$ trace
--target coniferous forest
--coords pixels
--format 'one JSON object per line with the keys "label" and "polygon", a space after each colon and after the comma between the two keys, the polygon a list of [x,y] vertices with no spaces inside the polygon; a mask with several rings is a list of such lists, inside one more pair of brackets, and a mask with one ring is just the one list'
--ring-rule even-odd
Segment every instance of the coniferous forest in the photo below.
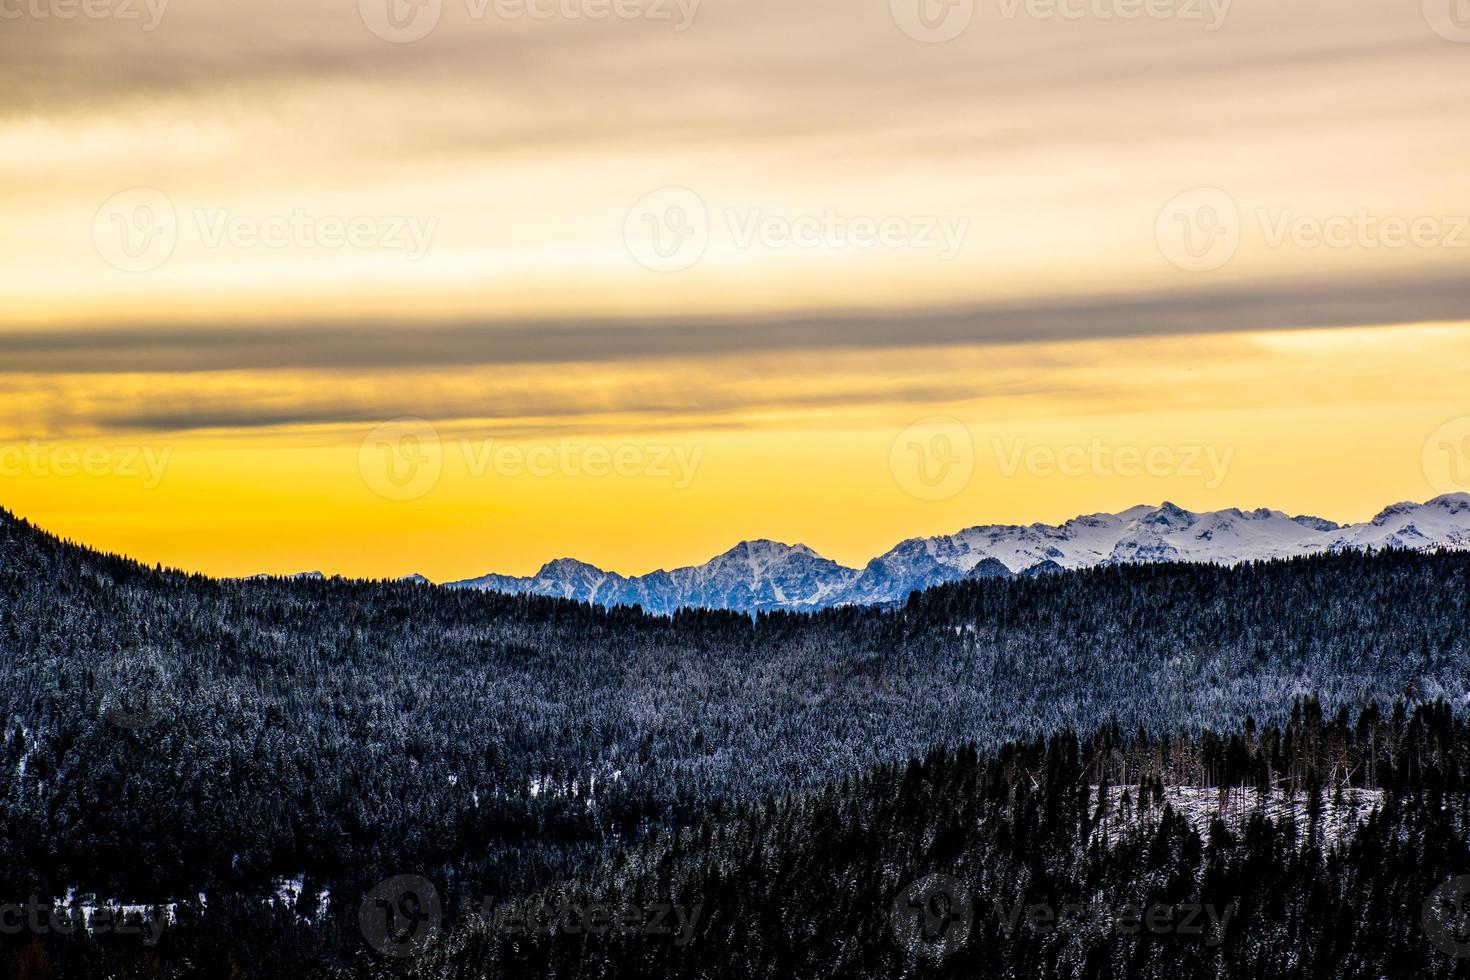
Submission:
{"label": "coniferous forest", "polygon": [[[687,612],[669,616],[404,583],[295,580],[223,581],[148,567],[65,543],[0,512],[0,801],[7,842],[0,860],[0,967],[17,977],[883,977],[1470,977],[1457,877],[1469,874],[1466,699],[1470,686],[1470,554],[1353,553],[1239,566],[1141,565],[941,586],[892,609],[842,608],[814,615]],[[114,908],[113,929],[62,930],[54,908]]]}

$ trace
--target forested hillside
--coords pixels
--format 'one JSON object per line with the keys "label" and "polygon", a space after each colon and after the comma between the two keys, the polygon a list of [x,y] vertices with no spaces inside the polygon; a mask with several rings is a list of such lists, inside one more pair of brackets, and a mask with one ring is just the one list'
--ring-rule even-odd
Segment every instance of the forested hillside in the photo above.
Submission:
{"label": "forested hillside", "polygon": [[[149,954],[179,960],[234,943],[252,976],[274,976],[359,950],[356,897],[391,874],[431,875],[449,890],[511,896],[576,873],[599,855],[738,804],[840,780],[872,766],[973,742],[982,753],[1009,741],[1116,722],[1124,732],[1229,729],[1251,714],[1263,724],[1285,721],[1295,696],[1318,695],[1328,707],[1439,699],[1462,704],[1470,685],[1470,554],[1347,554],[1239,567],[1151,565],[952,585],[914,596],[902,609],[843,608],[812,616],[690,612],[663,618],[539,598],[500,596],[401,583],[326,581],[221,581],[159,570],[64,543],[0,513],[0,807],[8,844],[0,858],[0,894],[61,896],[71,889],[132,902],[208,898],[209,916]],[[286,909],[263,917],[255,897],[275,891],[274,878],[304,876],[305,893],[337,896],[307,917]],[[235,910],[251,928],[230,928]]]}
{"label": "forested hillside", "polygon": [[[1070,732],[981,755],[971,748],[940,752],[682,830],[606,863],[586,877],[499,910],[419,956],[406,973],[417,980],[516,980],[531,977],[769,978],[1048,978],[1362,978],[1470,978],[1470,921],[1464,914],[1470,868],[1470,729],[1444,705],[1383,717],[1374,709],[1325,721],[1310,702],[1284,727],[1158,741],[1105,729],[1081,741]],[[681,910],[686,929],[670,934],[587,927],[595,908]],[[1179,785],[1212,790],[1206,813],[1182,814],[1167,800]],[[403,976],[403,968],[362,955],[352,976],[364,980]],[[1282,815],[1266,816],[1272,797],[1299,801]],[[1349,798],[1373,798],[1375,805],[1350,813]],[[1233,828],[1220,816],[1232,809],[1247,817]],[[542,920],[556,928],[521,928]]]}

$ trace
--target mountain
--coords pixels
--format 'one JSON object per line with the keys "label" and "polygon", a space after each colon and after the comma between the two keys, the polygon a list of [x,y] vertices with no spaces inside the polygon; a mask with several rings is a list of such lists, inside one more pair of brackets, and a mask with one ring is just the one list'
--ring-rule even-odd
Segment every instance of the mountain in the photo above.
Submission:
{"label": "mountain", "polygon": [[453,583],[449,587],[566,598],[605,606],[636,605],[659,614],[690,607],[746,611],[813,610],[842,605],[900,603],[912,592],[963,579],[1001,577],[1141,562],[1199,562],[1224,565],[1347,550],[1470,548],[1470,493],[1444,495],[1422,504],[1408,502],[1391,505],[1367,523],[1343,525],[1312,516],[1292,516],[1270,509],[1192,512],[1167,502],[1157,507],[1143,505],[1115,514],[1082,515],[1058,526],[1042,524],[977,526],[949,536],[909,539],[857,570],[843,566],[805,547],[764,540],[743,543],[703,565],[626,578],[568,558],[553,561],[528,578],[494,575]]}
{"label": "mountain", "polygon": [[839,594],[856,573],[804,546],[760,540],[742,543],[705,564],[629,578],[569,558],[550,562],[528,579],[495,575],[451,584],[455,587],[565,598],[602,605],[639,605],[650,612],[665,613],[681,608],[704,608],[755,611],[782,609],[815,609],[840,604]]}

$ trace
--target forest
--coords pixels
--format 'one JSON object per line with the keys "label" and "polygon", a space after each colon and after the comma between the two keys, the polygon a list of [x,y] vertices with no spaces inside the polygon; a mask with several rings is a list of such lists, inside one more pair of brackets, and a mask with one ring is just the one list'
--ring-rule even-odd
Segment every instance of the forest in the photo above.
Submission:
{"label": "forest", "polygon": [[[494,980],[525,977],[810,978],[822,977],[1063,978],[1470,978],[1470,782],[1470,726],[1443,704],[1324,718],[1316,702],[1299,703],[1286,726],[1160,739],[1107,726],[1081,739],[1070,731],[981,755],[971,745],[872,770],[807,793],[747,806],[618,855],[579,880],[532,896],[495,919],[482,918],[402,967],[363,954],[343,979]],[[591,908],[696,909],[684,934],[585,927]],[[585,912],[558,918],[574,929],[507,928],[547,908]],[[1184,788],[1205,790],[1199,807],[1177,808]]]}
{"label": "forest", "polygon": [[[1385,847],[1431,816],[1418,796],[1463,791],[1455,767],[1397,751],[1417,725],[1455,733],[1470,683],[1470,553],[1348,553],[1240,566],[1136,565],[1011,580],[985,579],[932,589],[893,609],[847,607],[813,615],[682,612],[669,616],[396,582],[285,580],[222,581],[143,565],[57,539],[0,511],[0,800],[8,843],[0,860],[0,905],[86,894],[101,903],[169,904],[175,915],[157,944],[133,935],[0,930],[0,962],[16,975],[210,977],[447,969],[454,976],[534,975],[554,943],[485,944],[471,913],[481,897],[511,900],[551,887],[599,887],[611,879],[653,895],[668,880],[638,878],[627,861],[691,876],[725,874],[721,838],[746,842],[733,851],[796,872],[812,860],[845,879],[843,901],[808,895],[844,915],[883,916],[862,904],[936,861],[968,874],[1002,842],[1027,870],[1135,886],[1129,848],[1165,826],[1185,846],[1175,806],[1130,763],[1109,768],[1085,753],[1049,759],[1063,733],[1103,731],[1114,755],[1135,746],[1196,745],[1144,770],[1177,787],[1310,787],[1309,768],[1327,785],[1383,792],[1383,814],[1338,844],[1350,848],[1375,826]],[[859,958],[806,960],[750,946],[750,961],[709,955],[708,929],[782,929],[787,905],[703,915],[666,975],[800,975],[824,962],[851,963],[846,975],[924,969],[890,963],[870,926],[827,924],[827,938]],[[406,963],[365,942],[362,906],[383,882],[408,876],[436,883],[448,938]],[[1268,748],[1306,704],[1330,717],[1351,776]],[[1044,751],[1031,782],[1088,773],[1061,802],[1012,782],[1005,819],[980,773],[1026,752]],[[896,802],[907,779],[924,784],[934,811],[922,849],[900,836],[864,837],[877,823],[833,824],[867,807],[878,821],[914,817]],[[1287,806],[1262,823],[1276,859],[1334,853],[1310,836],[1311,814]],[[1364,737],[1396,724],[1395,752],[1364,751],[1342,712],[1375,719],[1374,704],[1399,707]],[[1258,840],[1247,823],[1207,854],[1237,877]],[[616,949],[587,947],[570,974],[625,977]],[[1403,880],[1395,951],[1424,938]],[[1261,920],[1286,950],[1311,938],[1307,922]],[[767,870],[763,864],[724,886],[755,902]],[[1143,976],[1186,970],[1135,950]],[[1351,886],[1323,870],[1297,884],[1311,891]],[[1006,961],[1019,977],[1045,953],[1028,948]],[[1072,976],[1111,975],[1089,950]],[[987,815],[974,837],[946,812]],[[1425,872],[1447,870],[1464,856],[1447,849]],[[1098,789],[1103,776],[1112,787],[1135,784],[1126,802]],[[992,968],[957,955],[940,968]],[[1337,893],[1344,914],[1360,912],[1350,891]],[[1463,815],[1463,794],[1434,820]],[[972,782],[978,797],[942,796]]]}

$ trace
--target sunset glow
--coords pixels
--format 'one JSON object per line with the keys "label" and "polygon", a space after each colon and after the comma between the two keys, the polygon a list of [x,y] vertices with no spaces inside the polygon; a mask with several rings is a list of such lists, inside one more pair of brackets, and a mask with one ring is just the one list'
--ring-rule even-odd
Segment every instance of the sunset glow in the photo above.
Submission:
{"label": "sunset glow", "polygon": [[[1462,95],[1467,49],[1416,2],[1176,4],[1162,17],[1047,16],[1040,4],[979,4],[952,40],[918,36],[894,2],[739,0],[624,5],[638,15],[597,17],[581,6],[436,3],[434,24],[381,19],[372,2],[131,4],[139,18],[38,16],[30,4],[0,26],[0,505],[59,533],[151,561],[224,575],[312,570],[358,576],[522,574],[565,554],[629,573],[702,561],[746,537],[797,541],[856,565],[904,538],[983,523],[1049,521],[1169,498],[1187,507],[1267,507],[1361,521],[1384,503],[1470,488],[1470,374],[1470,114]],[[950,494],[918,493],[895,459],[896,442],[953,423],[973,474]],[[380,482],[378,451],[429,461],[434,479],[415,489]],[[45,67],[63,55],[89,72],[56,76]],[[1081,463],[1057,478],[1049,453]]]}

